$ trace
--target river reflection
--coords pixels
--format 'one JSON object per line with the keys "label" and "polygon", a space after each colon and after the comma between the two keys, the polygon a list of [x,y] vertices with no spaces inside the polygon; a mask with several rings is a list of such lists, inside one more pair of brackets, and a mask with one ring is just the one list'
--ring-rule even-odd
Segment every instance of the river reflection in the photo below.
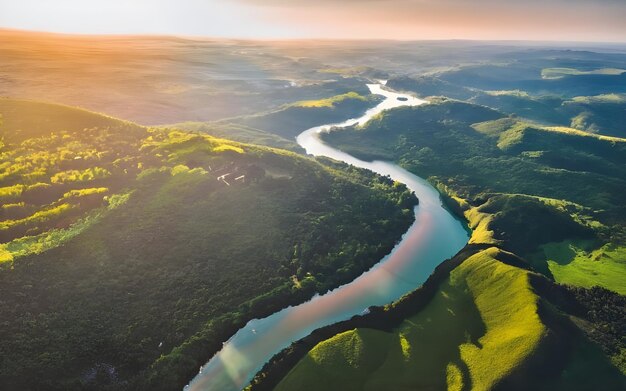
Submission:
{"label": "river reflection", "polygon": [[360,167],[369,169],[403,183],[416,194],[420,202],[415,209],[415,221],[394,249],[375,266],[353,281],[298,306],[286,308],[264,319],[254,319],[236,333],[184,389],[190,391],[237,391],[245,387],[264,364],[280,351],[318,328],[347,319],[361,313],[369,307],[388,304],[420,286],[441,262],[453,256],[467,243],[469,236],[462,224],[442,206],[438,192],[427,182],[392,163],[380,161],[366,162],[324,144],[318,135],[335,127],[344,127],[364,123],[382,111],[396,107],[421,105],[424,101],[411,96],[386,90],[382,84],[368,84],[371,93],[385,96],[385,100],[361,117],[340,123],[315,127],[305,131],[297,137],[297,141],[310,155],[330,157]]}

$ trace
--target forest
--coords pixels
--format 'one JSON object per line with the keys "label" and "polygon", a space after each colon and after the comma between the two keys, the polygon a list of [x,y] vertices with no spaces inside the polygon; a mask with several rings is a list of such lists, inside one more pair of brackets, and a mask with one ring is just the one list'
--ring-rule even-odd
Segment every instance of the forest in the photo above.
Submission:
{"label": "forest", "polygon": [[[168,128],[149,128],[68,107],[27,101],[1,99],[3,145],[0,154],[2,211],[0,226],[2,257],[0,276],[1,360],[0,389],[181,389],[198,368],[235,331],[253,317],[261,317],[353,279],[387,254],[413,220],[412,208],[418,201],[407,189],[373,173],[329,161],[309,159],[287,151],[234,142],[201,134]],[[22,115],[25,111],[41,113],[41,117]]]}
{"label": "forest", "polygon": [[[364,160],[392,160],[438,187],[447,206],[467,222],[473,233],[466,248],[438,268],[423,286],[390,306],[370,308],[370,313],[319,330],[280,353],[255,377],[250,390],[326,389],[373,390],[385,387],[468,389],[593,389],[620,390],[626,385],[625,292],[626,207],[624,203],[626,146],[620,126],[624,117],[623,72],[610,69],[611,59],[620,65],[621,55],[591,56],[575,53],[538,52],[536,56],[519,55],[518,63],[460,66],[413,77],[405,76],[390,79],[386,86],[425,97],[427,104],[388,110],[366,124],[321,135],[326,142]],[[586,64],[577,69],[545,66],[559,61]],[[586,71],[594,61],[607,65],[596,71]]]}

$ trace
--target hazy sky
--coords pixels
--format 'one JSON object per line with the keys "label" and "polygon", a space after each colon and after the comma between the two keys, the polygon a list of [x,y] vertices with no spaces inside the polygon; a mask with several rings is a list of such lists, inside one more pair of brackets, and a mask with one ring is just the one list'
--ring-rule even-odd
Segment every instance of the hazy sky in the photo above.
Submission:
{"label": "hazy sky", "polygon": [[292,0],[0,0],[0,27],[73,33],[147,33],[252,38],[379,38],[402,39],[501,39],[595,41],[626,41],[626,0]]}

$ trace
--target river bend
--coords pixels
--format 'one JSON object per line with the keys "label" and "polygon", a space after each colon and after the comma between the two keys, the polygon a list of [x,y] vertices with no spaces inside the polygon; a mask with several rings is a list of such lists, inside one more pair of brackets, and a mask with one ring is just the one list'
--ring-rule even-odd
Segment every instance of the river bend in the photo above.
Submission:
{"label": "river bend", "polygon": [[414,191],[419,200],[419,205],[415,207],[415,221],[392,251],[373,267],[353,281],[322,295],[317,295],[305,303],[284,309],[266,318],[252,320],[225,343],[222,349],[203,366],[199,374],[185,387],[185,391],[238,391],[247,386],[257,372],[277,353],[318,328],[344,320],[361,313],[369,307],[388,304],[420,286],[440,263],[456,254],[467,242],[469,237],[461,222],[443,207],[439,194],[427,181],[390,162],[380,161],[367,162],[324,144],[319,137],[320,133],[330,131],[341,131],[342,127],[365,123],[382,111],[402,106],[416,106],[426,102],[417,98],[385,89],[382,84],[368,84],[371,93],[384,96],[383,101],[360,117],[336,124],[323,125],[306,130],[297,137],[297,142],[311,155],[328,157],[371,170],[381,175],[387,175]]}

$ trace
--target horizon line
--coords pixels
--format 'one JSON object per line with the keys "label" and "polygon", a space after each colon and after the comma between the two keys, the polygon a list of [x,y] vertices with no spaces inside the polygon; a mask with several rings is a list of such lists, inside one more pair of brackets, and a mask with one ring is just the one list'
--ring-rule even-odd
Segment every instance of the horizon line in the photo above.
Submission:
{"label": "horizon line", "polygon": [[229,36],[215,36],[184,34],[158,33],[87,33],[65,32],[41,30],[23,29],[0,26],[0,34],[5,33],[17,33],[37,35],[49,35],[61,37],[77,38],[171,38],[189,40],[208,40],[266,42],[299,42],[303,41],[332,42],[395,42],[400,43],[423,42],[455,42],[464,43],[479,42],[483,43],[540,44],[559,44],[582,45],[622,45],[626,46],[626,40],[622,41],[593,41],[559,40],[521,39],[480,39],[458,38],[426,38],[422,39],[416,38],[406,39],[398,38],[394,39],[390,38],[376,38],[372,37],[356,38],[306,37],[261,37],[257,38]]}

